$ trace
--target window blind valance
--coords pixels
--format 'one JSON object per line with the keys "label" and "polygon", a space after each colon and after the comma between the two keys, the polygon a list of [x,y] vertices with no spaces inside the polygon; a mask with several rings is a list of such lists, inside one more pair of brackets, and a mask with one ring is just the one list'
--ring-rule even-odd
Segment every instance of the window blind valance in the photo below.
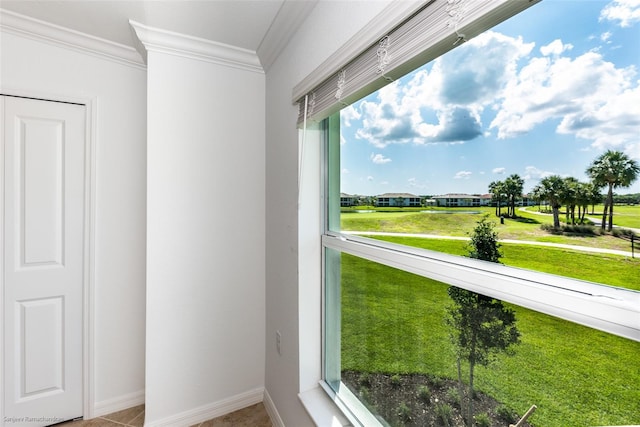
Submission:
{"label": "window blind valance", "polygon": [[295,87],[294,92],[294,102],[299,104],[298,124],[302,124],[305,120],[314,121],[322,120],[342,108],[362,98],[443,54],[457,46],[536,3],[541,0],[429,0],[400,24],[385,34],[381,34],[378,42],[373,44],[343,66],[336,69],[332,61],[327,61],[311,74],[326,74],[328,77],[315,87]]}

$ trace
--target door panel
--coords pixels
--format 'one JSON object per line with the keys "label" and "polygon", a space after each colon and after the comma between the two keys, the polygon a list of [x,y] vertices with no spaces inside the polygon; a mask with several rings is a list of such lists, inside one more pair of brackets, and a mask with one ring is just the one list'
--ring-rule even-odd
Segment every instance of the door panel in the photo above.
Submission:
{"label": "door panel", "polygon": [[3,202],[3,317],[4,347],[3,363],[4,417],[13,421],[10,425],[43,426],[83,416],[83,360],[82,356],[83,316],[85,177],[85,108],[77,105],[1,96],[5,111],[2,118],[4,195]]}
{"label": "door panel", "polygon": [[64,153],[65,149],[64,138],[65,123],[61,120],[47,120],[31,118],[20,118],[17,122],[20,141],[20,152],[15,152],[21,188],[17,196],[22,197],[19,209],[20,238],[17,242],[20,246],[20,267],[43,265],[62,265],[62,260],[64,205],[63,201]]}

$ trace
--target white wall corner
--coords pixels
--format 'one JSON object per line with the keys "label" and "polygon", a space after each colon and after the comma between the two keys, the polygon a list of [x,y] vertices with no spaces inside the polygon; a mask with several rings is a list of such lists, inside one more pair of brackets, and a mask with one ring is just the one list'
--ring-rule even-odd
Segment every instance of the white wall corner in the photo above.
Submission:
{"label": "white wall corner", "polygon": [[267,390],[265,390],[263,403],[268,414],[274,427],[285,427],[284,421],[282,419],[276,407]]}
{"label": "white wall corner", "polygon": [[112,61],[139,68],[146,68],[143,59],[136,50],[130,47],[43,21],[5,10],[0,8],[0,30],[13,34],[60,47],[86,53]]}
{"label": "white wall corner", "polygon": [[255,389],[242,393],[220,401],[205,405],[164,418],[165,419],[145,421],[145,427],[164,427],[189,426],[201,423],[208,420],[219,417],[261,402],[263,401],[264,393],[264,388],[260,387]]}
{"label": "white wall corner", "polygon": [[319,0],[309,0],[307,1],[284,1],[272,24],[257,50],[258,55],[265,71],[269,69],[297,31],[300,26],[311,12]]}
{"label": "white wall corner", "polygon": [[208,62],[254,72],[264,73],[263,69],[257,54],[253,51],[213,41],[152,27],[130,20],[129,22],[133,29],[136,36],[147,52],[158,52],[191,59]]}
{"label": "white wall corner", "polygon": [[126,409],[141,405],[145,403],[145,390],[140,390],[140,391],[123,395],[118,397],[98,402],[95,403],[94,410],[91,416],[94,418],[120,411]]}

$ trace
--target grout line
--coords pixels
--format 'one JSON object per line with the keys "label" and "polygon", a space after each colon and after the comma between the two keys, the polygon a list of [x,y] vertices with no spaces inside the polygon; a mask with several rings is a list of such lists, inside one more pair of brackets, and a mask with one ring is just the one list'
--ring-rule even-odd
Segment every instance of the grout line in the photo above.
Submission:
{"label": "grout line", "polygon": [[124,424],[104,417],[98,417],[98,419],[102,419],[111,423],[127,427],[129,427],[129,425],[128,424]]}

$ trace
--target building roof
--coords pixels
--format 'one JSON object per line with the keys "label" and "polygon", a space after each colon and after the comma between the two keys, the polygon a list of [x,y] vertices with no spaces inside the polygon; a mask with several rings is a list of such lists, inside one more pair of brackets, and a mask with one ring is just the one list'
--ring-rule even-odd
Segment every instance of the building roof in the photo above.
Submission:
{"label": "building roof", "polygon": [[432,197],[435,199],[441,199],[446,198],[453,199],[451,198],[464,199],[478,199],[482,196],[465,194],[455,193],[450,193],[448,194],[440,195]]}
{"label": "building roof", "polygon": [[418,198],[420,197],[413,194],[407,193],[385,193],[377,196],[375,197],[382,198]]}

